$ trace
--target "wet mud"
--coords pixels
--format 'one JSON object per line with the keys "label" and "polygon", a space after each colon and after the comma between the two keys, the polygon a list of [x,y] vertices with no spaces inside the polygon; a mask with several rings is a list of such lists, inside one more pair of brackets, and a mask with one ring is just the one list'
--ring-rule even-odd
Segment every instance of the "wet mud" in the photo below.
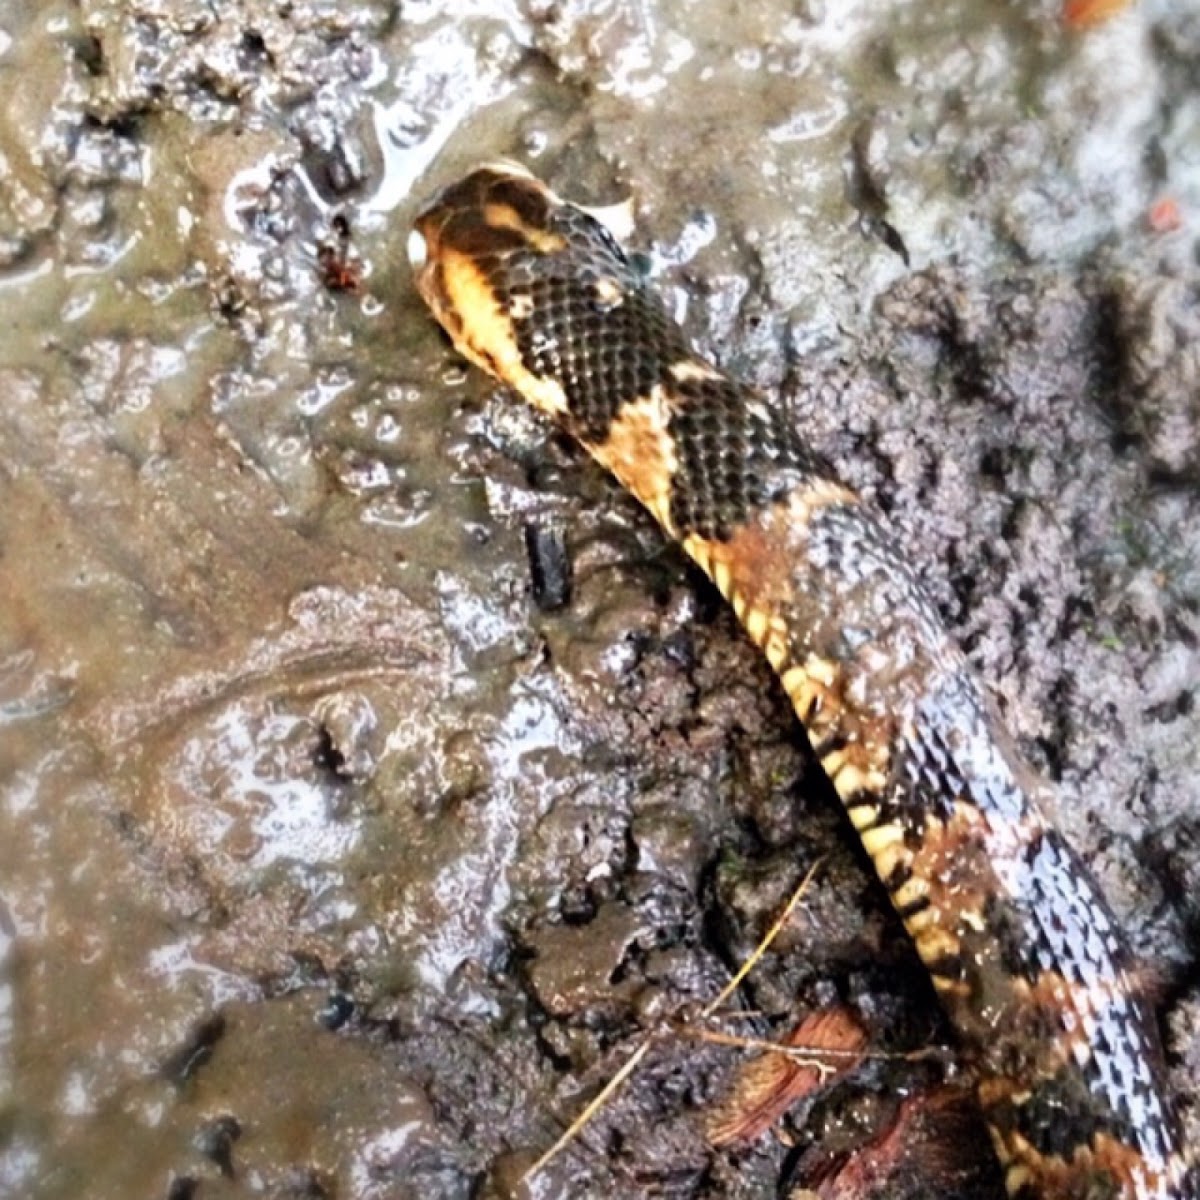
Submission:
{"label": "wet mud", "polygon": [[[1054,5],[588,3],[186,3],[169,0],[0,3],[0,1197],[121,1200],[828,1196],[845,1164],[865,1195],[1000,1195],[935,999],[776,686],[710,588],[620,491],[567,444],[455,361],[415,297],[403,250],[411,216],[429,191],[478,159],[515,156],[585,203],[633,202],[636,252],[702,348],[770,391],[853,483],[885,508],[1026,751],[1060,786],[1057,820],[1093,868],[1148,969],[1193,1141],[1200,1141],[1200,535],[1200,20],[1187,2],[1146,2],[1085,33],[1065,28]],[[868,1036],[864,1063],[748,1142],[714,1147],[707,1122],[749,1052],[701,1039],[699,1028],[767,1038],[826,1008],[846,1008]],[[648,1035],[653,1044],[626,1085],[570,1148],[532,1179],[525,1172]],[[718,1022],[698,1019],[812,867],[818,869],[794,916]]]}

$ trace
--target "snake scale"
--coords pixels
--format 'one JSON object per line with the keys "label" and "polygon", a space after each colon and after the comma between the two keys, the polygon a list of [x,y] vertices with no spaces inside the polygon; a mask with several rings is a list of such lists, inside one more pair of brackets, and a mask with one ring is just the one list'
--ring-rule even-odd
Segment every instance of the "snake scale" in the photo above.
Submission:
{"label": "snake scale", "polygon": [[1097,886],[1065,840],[1041,815],[1049,786],[1021,759],[888,527],[805,442],[780,408],[699,356],[604,226],[514,164],[481,167],[437,195],[417,217],[409,248],[420,292],[460,352],[562,426],[640,500],[714,582],[779,676],[817,755],[930,975],[974,1072],[979,1100],[1012,1197],[1021,1200],[1198,1200],[1200,1187],[1184,1153],[1153,1013],[1139,990],[1129,949]]}

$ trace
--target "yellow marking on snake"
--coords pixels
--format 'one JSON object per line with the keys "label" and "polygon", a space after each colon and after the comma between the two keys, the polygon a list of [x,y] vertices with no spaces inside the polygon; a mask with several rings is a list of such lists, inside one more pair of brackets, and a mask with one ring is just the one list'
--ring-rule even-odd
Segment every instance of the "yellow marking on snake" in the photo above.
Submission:
{"label": "yellow marking on snake", "polygon": [[602,278],[595,281],[594,285],[594,291],[597,299],[605,308],[610,310],[619,306],[624,301],[624,294],[619,285],[616,281],[608,278]]}
{"label": "yellow marking on snake", "polygon": [[754,608],[747,611],[744,618],[745,627],[750,637],[757,645],[762,646],[768,634],[770,622],[769,614],[760,609]]}
{"label": "yellow marking on snake", "polygon": [[917,951],[925,963],[935,963],[958,954],[961,948],[959,940],[950,931],[935,925],[920,932],[916,939]]}
{"label": "yellow marking on snake", "polygon": [[[900,909],[904,909],[925,898],[929,892],[929,883],[918,876],[908,880],[892,893],[892,899],[895,906]],[[910,921],[920,914],[913,914]]]}
{"label": "yellow marking on snake", "polygon": [[962,980],[954,979],[937,973],[930,970],[930,977],[935,988],[939,995],[947,998],[947,1003],[950,998],[959,998],[966,997],[970,992],[970,986]]}
{"label": "yellow marking on snake", "polygon": [[809,676],[802,667],[796,666],[788,669],[781,677],[782,686],[795,703],[798,695],[804,695],[804,689],[809,685]]}
{"label": "yellow marking on snake", "polygon": [[707,539],[695,534],[688,534],[681,543],[685,551],[702,570],[711,577],[712,553],[712,543]]}
{"label": "yellow marking on snake", "polygon": [[804,668],[808,676],[827,689],[832,686],[838,677],[838,668],[835,663],[811,653],[805,660]]}
{"label": "yellow marking on snake", "polygon": [[786,666],[790,655],[790,648],[788,639],[785,633],[773,628],[762,648],[773,670],[779,672]]}
{"label": "yellow marking on snake", "polygon": [[848,763],[839,773],[835,783],[835,788],[843,801],[848,800],[865,789],[867,777],[866,772],[853,763]]}
{"label": "yellow marking on snake", "polygon": [[[492,289],[472,258],[449,247],[441,247],[436,266],[433,257],[419,275],[418,284],[427,301],[436,312],[453,313],[467,312],[471,314],[470,330],[459,320],[448,319],[444,324],[458,351],[478,366],[502,379],[547,415],[560,417],[568,412],[568,402],[562,387],[557,381],[535,375],[525,367],[508,315],[503,312]],[[433,282],[435,269],[439,271],[442,292],[440,296]]]}
{"label": "yellow marking on snake", "polygon": [[807,724],[817,713],[825,689],[813,680],[803,667],[795,666],[788,669],[782,676],[783,685],[793,704],[794,709],[801,722]]}
{"label": "yellow marking on snake", "polygon": [[703,381],[717,381],[725,378],[717,370],[706,363],[695,359],[684,359],[673,364],[668,369],[673,378],[678,382]]}
{"label": "yellow marking on snake", "polygon": [[900,826],[894,823],[888,823],[861,831],[862,844],[873,860],[886,848],[902,843],[904,839],[904,833]]}
{"label": "yellow marking on snake", "polygon": [[656,385],[648,395],[624,404],[611,424],[604,442],[588,446],[594,456],[649,509],[671,537],[677,536],[670,514],[670,500],[673,478],[678,468],[675,444],[669,432],[671,400],[661,385]]}
{"label": "yellow marking on snake", "polygon": [[727,597],[733,592],[733,576],[729,563],[721,558],[713,562],[712,577],[716,585],[723,595]]}
{"label": "yellow marking on snake", "polygon": [[913,859],[913,852],[900,841],[886,846],[872,857],[878,877],[886,883],[899,868],[907,869],[911,866]]}
{"label": "yellow marking on snake", "polygon": [[878,819],[880,814],[880,809],[875,806],[864,805],[855,807],[849,810],[850,819],[856,830],[862,833],[872,827]]}
{"label": "yellow marking on snake", "polygon": [[861,506],[861,499],[852,491],[837,481],[819,477],[805,482],[790,493],[785,501],[790,519],[802,525],[808,524],[814,511],[820,508],[837,505]]}
{"label": "yellow marking on snake", "polygon": [[849,760],[849,750],[842,748],[830,752],[821,758],[821,765],[831,780],[836,784],[836,777]]}
{"label": "yellow marking on snake", "polygon": [[933,908],[926,908],[904,919],[904,923],[908,931],[915,941],[918,934],[936,924],[938,920],[937,910]]}
{"label": "yellow marking on snake", "polygon": [[[864,781],[864,788],[870,793],[881,794],[887,786],[888,780],[887,776],[883,770],[872,767],[867,770]],[[875,742],[863,742],[863,749],[875,762],[886,762],[886,748]]]}
{"label": "yellow marking on snake", "polygon": [[1027,1186],[1032,1180],[1032,1172],[1022,1164],[1017,1164],[1009,1167],[1005,1175],[1005,1186],[1007,1193],[1011,1196],[1017,1195],[1023,1187]]}
{"label": "yellow marking on snake", "polygon": [[492,227],[509,229],[518,232],[539,252],[547,254],[559,252],[566,247],[565,239],[561,235],[527,224],[515,209],[505,203],[491,202],[483,206],[483,220]]}

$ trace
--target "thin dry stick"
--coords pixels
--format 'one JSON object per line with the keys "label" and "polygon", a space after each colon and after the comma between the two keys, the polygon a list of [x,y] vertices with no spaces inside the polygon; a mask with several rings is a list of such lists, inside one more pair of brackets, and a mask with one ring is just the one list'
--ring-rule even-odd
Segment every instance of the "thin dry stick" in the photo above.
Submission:
{"label": "thin dry stick", "polygon": [[747,960],[712,1002],[702,1010],[702,1019],[710,1018],[736,990],[765,953],[781,931],[810,885],[817,871],[823,863],[823,858],[819,858],[811,867],[793,893],[784,909]]}
{"label": "thin dry stick", "polygon": [[655,1037],[652,1033],[640,1044],[629,1058],[573,1121],[560,1137],[522,1176],[522,1181],[529,1179],[547,1165],[569,1144],[578,1136],[593,1117],[607,1102],[611,1095],[623,1084],[649,1050]]}
{"label": "thin dry stick", "polygon": [[[630,1076],[649,1050],[658,1035],[651,1032],[549,1149],[523,1173],[522,1181],[530,1179],[551,1162],[564,1149],[580,1135],[586,1126]],[[764,954],[781,931],[810,885],[824,859],[818,859],[803,878],[779,916],[751,955],[714,1000],[702,1010],[702,1019],[710,1018],[735,991]]]}
{"label": "thin dry stick", "polygon": [[[855,1050],[845,1050],[834,1047],[807,1046],[803,1044],[788,1045],[766,1039],[727,1034],[714,1030],[692,1029],[683,1026],[678,1031],[684,1037],[719,1045],[776,1054],[822,1071],[833,1070],[829,1063],[821,1060],[834,1059],[857,1059],[865,1057],[877,1057]],[[903,1057],[879,1055],[878,1057]]]}
{"label": "thin dry stick", "polygon": [[[724,1033],[718,1030],[696,1029],[684,1024],[674,1028],[680,1036],[721,1045],[776,1054],[821,1069],[818,1059],[864,1059],[913,1063],[946,1058],[944,1049],[935,1046],[923,1047],[908,1051],[861,1051],[796,1044],[785,1044],[755,1037]],[[742,1014],[728,1014],[735,1017]]]}

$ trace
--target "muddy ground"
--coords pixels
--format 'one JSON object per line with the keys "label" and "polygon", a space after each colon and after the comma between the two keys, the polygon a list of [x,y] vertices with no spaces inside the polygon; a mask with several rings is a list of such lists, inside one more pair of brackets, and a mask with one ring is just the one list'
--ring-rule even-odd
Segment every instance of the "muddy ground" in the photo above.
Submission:
{"label": "muddy ground", "polygon": [[[637,251],[701,347],[773,394],[850,479],[885,507],[1030,757],[1061,784],[1058,821],[1093,867],[1149,969],[1181,1094],[1200,1096],[1200,14],[1188,0],[1150,0],[1085,33],[1064,28],[1055,2],[829,3],[588,2],[0,0],[0,1197],[18,1199],[761,1197],[794,1194],[889,1129],[907,1096],[942,1095],[962,1077],[949,1045],[928,987],[773,682],[711,590],[616,488],[562,441],[456,362],[417,301],[403,251],[410,215],[431,189],[482,157],[516,156],[582,202],[633,201]],[[809,868],[821,864],[803,902],[720,1029],[778,1037],[799,1015],[847,1005],[873,1051],[860,1069],[747,1144],[715,1150],[705,1120],[745,1053],[668,1031],[714,996]],[[917,1123],[899,1173],[862,1196],[999,1195],[969,1110],[953,1134]],[[522,1173],[652,1030],[659,1036],[627,1087],[576,1144],[532,1181]]]}

